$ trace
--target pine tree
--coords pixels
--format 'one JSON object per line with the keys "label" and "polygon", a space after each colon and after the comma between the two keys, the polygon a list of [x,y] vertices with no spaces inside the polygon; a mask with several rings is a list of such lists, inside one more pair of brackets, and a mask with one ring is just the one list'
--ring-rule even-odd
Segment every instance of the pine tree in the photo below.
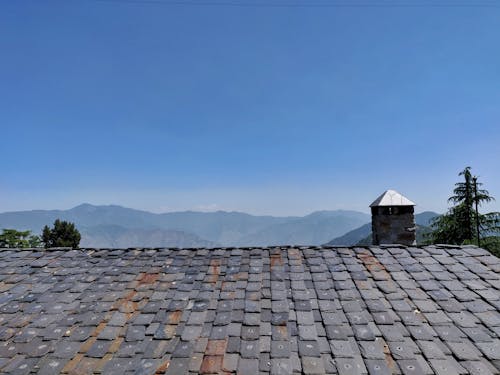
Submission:
{"label": "pine tree", "polygon": [[58,219],[54,221],[54,226],[52,229],[47,226],[43,228],[42,236],[42,240],[44,243],[46,248],[55,247],[68,247],[77,248],[81,239],[81,236],[74,223],[63,221]]}
{"label": "pine tree", "polygon": [[494,199],[487,190],[481,189],[482,183],[477,182],[477,176],[472,176],[470,167],[467,167],[458,175],[463,177],[465,181],[456,183],[453,191],[453,195],[447,201],[456,204],[449,209],[447,213],[436,218],[433,222],[431,226],[433,230],[430,235],[431,242],[436,243],[461,244],[468,243],[476,243],[480,246],[480,240],[482,236],[495,234],[500,232],[500,227],[499,223],[500,213],[494,212],[483,214],[479,214],[479,207],[484,203],[492,202]]}

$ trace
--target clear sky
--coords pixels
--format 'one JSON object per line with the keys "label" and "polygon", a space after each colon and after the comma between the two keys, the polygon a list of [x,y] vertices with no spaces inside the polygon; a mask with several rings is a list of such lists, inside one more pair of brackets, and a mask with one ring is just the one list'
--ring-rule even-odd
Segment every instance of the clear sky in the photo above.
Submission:
{"label": "clear sky", "polygon": [[[161,0],[138,1],[60,0],[0,0],[0,135],[1,139],[0,212],[11,210],[69,208],[81,203],[116,204],[158,212],[181,210],[236,210],[259,214],[298,215],[321,209],[351,209],[367,211],[370,203],[387,188],[396,189],[418,204],[417,211],[430,210],[443,211],[459,172],[468,164],[500,202],[500,7],[467,6],[421,6],[349,6],[237,6],[247,0],[231,0],[232,5],[216,5],[224,1],[201,5],[167,4]],[[273,3],[308,4],[300,1],[282,0]],[[462,0],[465,5],[488,2]],[[486,209],[500,209],[499,201]],[[426,1],[412,0],[413,4],[422,5]]]}

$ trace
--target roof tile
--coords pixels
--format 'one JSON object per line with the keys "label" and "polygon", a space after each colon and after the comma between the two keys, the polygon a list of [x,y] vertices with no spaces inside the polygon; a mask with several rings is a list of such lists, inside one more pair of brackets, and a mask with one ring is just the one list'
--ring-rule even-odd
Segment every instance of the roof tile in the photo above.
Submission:
{"label": "roof tile", "polygon": [[334,373],[342,374],[389,373],[418,374],[497,373],[500,366],[500,260],[477,247],[431,246],[420,248],[394,245],[379,247],[336,248],[332,247],[282,247],[235,249],[162,249],[0,250],[0,341],[0,371],[11,373],[101,372],[106,373],[217,373],[222,371],[254,374],[259,372],[282,373],[300,372],[313,374]]}

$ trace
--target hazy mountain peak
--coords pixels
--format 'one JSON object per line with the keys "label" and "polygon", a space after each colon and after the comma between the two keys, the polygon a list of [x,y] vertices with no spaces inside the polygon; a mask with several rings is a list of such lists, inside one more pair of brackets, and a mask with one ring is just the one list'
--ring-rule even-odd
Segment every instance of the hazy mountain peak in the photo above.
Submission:
{"label": "hazy mountain peak", "polygon": [[98,206],[93,205],[89,203],[83,203],[81,204],[76,206],[70,209],[70,210],[77,211],[90,211],[95,210]]}

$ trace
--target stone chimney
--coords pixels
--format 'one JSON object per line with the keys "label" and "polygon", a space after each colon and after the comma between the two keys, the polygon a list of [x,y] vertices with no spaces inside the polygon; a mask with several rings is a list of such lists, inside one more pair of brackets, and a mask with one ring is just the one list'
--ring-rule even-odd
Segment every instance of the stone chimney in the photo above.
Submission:
{"label": "stone chimney", "polygon": [[387,244],[391,244],[416,245],[416,228],[414,216],[414,203],[399,193],[393,190],[387,190],[370,205],[372,216],[372,241],[374,245]]}

